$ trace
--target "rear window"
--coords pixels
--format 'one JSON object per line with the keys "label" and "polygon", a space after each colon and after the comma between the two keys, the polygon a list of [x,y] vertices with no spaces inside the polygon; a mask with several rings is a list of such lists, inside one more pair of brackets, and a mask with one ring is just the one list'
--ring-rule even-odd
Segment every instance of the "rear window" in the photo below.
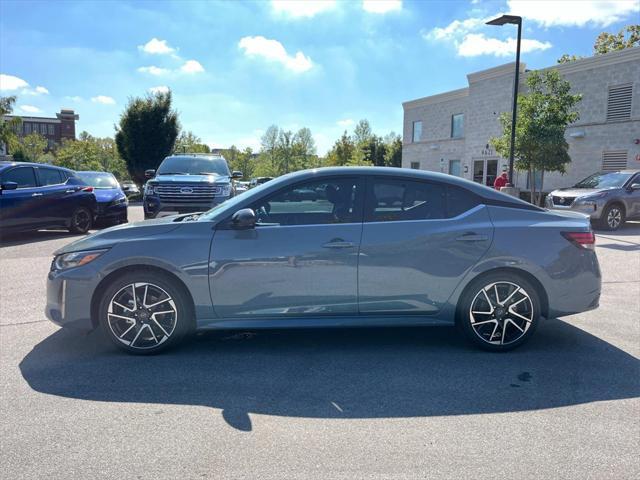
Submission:
{"label": "rear window", "polygon": [[371,183],[366,194],[365,205],[366,212],[365,221],[373,222],[436,219],[445,218],[445,188],[441,184],[407,180],[383,179],[374,179]]}

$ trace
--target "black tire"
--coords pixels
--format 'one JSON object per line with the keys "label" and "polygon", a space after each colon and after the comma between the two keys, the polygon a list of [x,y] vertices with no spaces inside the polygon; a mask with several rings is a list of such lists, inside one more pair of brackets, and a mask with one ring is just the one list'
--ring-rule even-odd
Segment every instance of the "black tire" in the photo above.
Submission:
{"label": "black tire", "polygon": [[[107,286],[99,302],[98,314],[101,330],[117,347],[131,354],[145,355],[158,353],[179,344],[185,336],[193,331],[195,326],[193,307],[184,286],[167,275],[143,269],[138,272],[125,274],[118,277]],[[136,285],[136,300],[133,304],[133,290],[132,285]],[[161,317],[154,317],[151,313],[158,315],[160,311],[164,312]],[[150,285],[145,294],[144,285]],[[155,308],[146,308],[158,302]],[[164,297],[164,292],[169,298]]]}
{"label": "black tire", "polygon": [[597,225],[600,229],[611,231],[616,231],[624,224],[625,220],[625,213],[624,209],[621,205],[617,203],[610,204],[612,205],[607,205],[603,211],[600,219]]}
{"label": "black tire", "polygon": [[93,216],[92,211],[85,207],[78,207],[73,213],[70,219],[70,222],[68,230],[72,233],[77,234],[86,234],[90,230],[93,225]]}
{"label": "black tire", "polygon": [[[459,330],[475,345],[485,350],[497,352],[511,350],[521,345],[529,340],[537,328],[540,318],[541,307],[540,296],[536,288],[523,276],[510,272],[497,272],[480,276],[468,285],[459,300],[457,311],[456,324]],[[495,290],[491,288],[494,284],[497,288],[503,305],[499,305],[495,300]],[[509,287],[509,285],[517,286],[520,291],[515,291],[515,287]],[[476,314],[471,313],[473,304]],[[494,310],[494,314],[488,314],[489,310]],[[522,320],[529,317],[529,321]],[[496,305],[489,306],[490,302]],[[479,305],[483,310],[478,310]],[[521,317],[516,317],[516,312]]]}
{"label": "black tire", "polygon": [[144,218],[145,220],[150,219],[155,219],[157,215],[158,214],[154,214],[145,212],[144,214]]}

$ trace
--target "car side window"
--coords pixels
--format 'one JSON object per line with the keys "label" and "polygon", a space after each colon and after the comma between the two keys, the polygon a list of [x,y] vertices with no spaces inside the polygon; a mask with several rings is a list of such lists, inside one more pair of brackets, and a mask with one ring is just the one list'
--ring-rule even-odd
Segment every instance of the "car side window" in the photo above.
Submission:
{"label": "car side window", "polygon": [[396,179],[374,179],[369,182],[365,202],[365,221],[373,222],[415,220],[438,219],[446,218],[445,211],[445,186],[435,183]]}
{"label": "car side window", "polygon": [[41,186],[56,185],[62,184],[67,180],[63,176],[61,171],[56,169],[44,167],[38,167],[38,173],[39,181]]}
{"label": "car side window", "polygon": [[32,167],[16,167],[3,174],[2,178],[2,182],[14,182],[18,184],[17,188],[32,188],[37,186],[34,170]]}
{"label": "car side window", "polygon": [[361,213],[358,207],[359,189],[360,181],[355,178],[334,178],[303,183],[291,186],[279,191],[274,195],[256,203],[253,207],[256,212],[258,224],[301,225],[315,225],[357,222],[361,221]]}
{"label": "car side window", "polygon": [[471,192],[463,188],[450,185],[447,188],[447,216],[450,218],[458,216],[482,203],[480,198]]}

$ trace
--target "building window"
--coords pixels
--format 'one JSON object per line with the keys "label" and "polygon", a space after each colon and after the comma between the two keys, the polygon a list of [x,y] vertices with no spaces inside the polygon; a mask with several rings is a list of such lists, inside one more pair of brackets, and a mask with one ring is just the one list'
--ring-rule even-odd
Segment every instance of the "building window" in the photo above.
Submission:
{"label": "building window", "polygon": [[411,162],[410,167],[412,169],[420,170],[420,163],[418,162]]}
{"label": "building window", "polygon": [[48,127],[48,134],[50,135],[54,135],[54,126],[53,124],[49,124]]}
{"label": "building window", "polygon": [[631,117],[632,93],[632,84],[627,85],[610,87],[608,92],[607,113],[607,121],[614,121],[629,120]]}
{"label": "building window", "polygon": [[47,131],[47,125],[45,124],[41,124],[40,127],[40,133],[44,135],[46,135]]}
{"label": "building window", "polygon": [[456,114],[452,115],[451,122],[451,138],[462,138],[464,135],[464,114],[460,113],[461,114]]}
{"label": "building window", "polygon": [[24,134],[27,135],[31,133],[31,127],[32,127],[31,123],[24,123]]}
{"label": "building window", "polygon": [[414,121],[413,123],[412,142],[416,143],[420,141],[421,140],[422,132],[422,121]]}
{"label": "building window", "polygon": [[460,176],[461,172],[460,160],[449,160],[449,174],[452,175],[456,176]]}
{"label": "building window", "polygon": [[625,150],[619,150],[615,151],[604,151],[602,158],[602,171],[616,171],[628,168],[627,167],[627,156],[628,152]]}

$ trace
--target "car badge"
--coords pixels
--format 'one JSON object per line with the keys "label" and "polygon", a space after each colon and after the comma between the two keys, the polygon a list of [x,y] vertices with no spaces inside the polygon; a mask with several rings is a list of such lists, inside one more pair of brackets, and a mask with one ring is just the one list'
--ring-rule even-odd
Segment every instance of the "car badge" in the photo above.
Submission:
{"label": "car badge", "polygon": [[193,189],[189,187],[184,187],[180,189],[180,193],[188,194],[189,193],[193,193]]}

